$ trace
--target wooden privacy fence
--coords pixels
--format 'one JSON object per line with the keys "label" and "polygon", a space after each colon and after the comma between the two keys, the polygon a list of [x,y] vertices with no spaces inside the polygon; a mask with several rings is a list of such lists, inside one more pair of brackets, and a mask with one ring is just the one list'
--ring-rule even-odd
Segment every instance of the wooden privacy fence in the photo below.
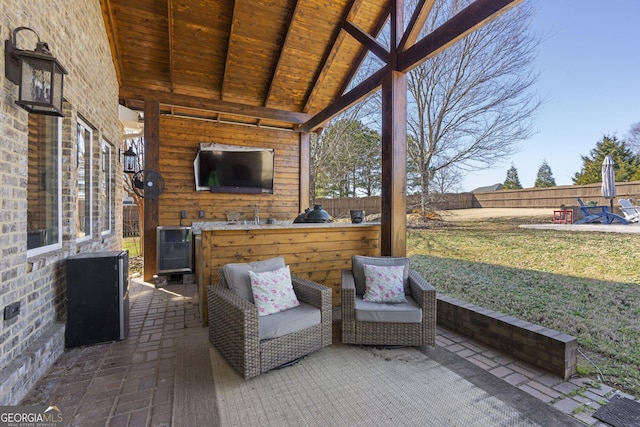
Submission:
{"label": "wooden privacy fence", "polygon": [[[439,210],[474,208],[560,208],[563,204],[567,207],[577,207],[577,197],[581,197],[584,202],[595,201],[598,205],[609,204],[609,201],[601,196],[601,183],[587,185],[559,186],[547,188],[532,188],[517,190],[502,190],[480,193],[462,193],[430,194],[428,204],[428,209]],[[316,199],[315,204],[320,204],[328,213],[337,218],[349,217],[349,210],[355,209],[364,210],[367,215],[381,213],[381,198],[377,196],[356,198],[322,198]],[[614,207],[619,208],[617,199],[628,198],[636,205],[640,205],[640,181],[616,183],[617,196],[614,202]],[[410,195],[407,199],[407,212],[420,208],[420,195]]]}
{"label": "wooden privacy fence", "polygon": [[135,204],[128,204],[123,206],[123,237],[130,237],[139,236],[140,227],[137,208]]}
{"label": "wooden privacy fence", "polygon": [[[584,185],[561,186],[546,188],[533,188],[518,190],[501,190],[493,192],[479,193],[474,193],[474,203],[472,207],[496,207],[519,208],[535,207],[544,208],[558,208],[562,205],[569,207],[574,207],[578,205],[576,197],[580,197],[584,202],[594,201],[599,205],[609,205],[609,200],[601,197],[601,183]],[[624,198],[631,198],[634,204],[638,204],[637,200],[640,196],[640,181],[616,183],[617,196],[614,202],[614,207],[619,207],[617,199]]]}
{"label": "wooden privacy fence", "polygon": [[[353,198],[321,198],[315,200],[315,204],[320,204],[328,213],[337,218],[348,217],[350,216],[349,210],[364,210],[366,215],[379,214],[381,211],[381,199],[378,195],[369,197]],[[473,206],[474,200],[472,193],[449,193],[445,194],[429,194],[428,208],[437,210],[458,209],[469,208]],[[420,195],[410,195],[407,199],[407,210],[411,211],[415,209],[420,209],[421,201]]]}

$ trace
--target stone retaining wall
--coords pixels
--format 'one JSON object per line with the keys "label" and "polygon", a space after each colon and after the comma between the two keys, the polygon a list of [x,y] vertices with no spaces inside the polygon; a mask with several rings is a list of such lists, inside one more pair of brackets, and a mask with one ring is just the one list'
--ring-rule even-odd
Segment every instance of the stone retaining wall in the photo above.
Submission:
{"label": "stone retaining wall", "polygon": [[472,304],[439,294],[437,298],[437,323],[451,330],[474,339],[510,355],[561,377],[566,381],[577,372],[577,339],[572,336]]}

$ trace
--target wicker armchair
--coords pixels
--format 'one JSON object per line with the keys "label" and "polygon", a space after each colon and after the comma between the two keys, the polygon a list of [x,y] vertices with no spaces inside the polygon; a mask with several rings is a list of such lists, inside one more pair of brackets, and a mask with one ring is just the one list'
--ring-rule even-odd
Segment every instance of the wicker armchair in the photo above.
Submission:
{"label": "wicker armchair", "polygon": [[[342,343],[370,345],[394,345],[413,346],[434,345],[436,332],[436,290],[416,272],[409,269],[408,258],[372,257],[357,257],[353,258],[353,270],[342,270]],[[413,316],[418,319],[407,322],[402,321],[402,312],[398,317],[394,311],[407,309],[405,304],[379,304],[379,308],[374,307],[378,303],[363,303],[364,284],[355,285],[357,280],[354,276],[354,270],[361,269],[364,262],[380,265],[401,265],[405,262],[407,275],[406,290],[406,297],[411,306],[409,310],[421,310],[421,315]],[[364,313],[373,306],[374,311],[380,312]],[[358,279],[363,280],[362,275]]]}
{"label": "wicker armchair", "polygon": [[[220,284],[208,286],[209,340],[233,368],[243,375],[246,380],[274,368],[278,367],[331,344],[332,340],[332,324],[331,289],[311,281],[291,275],[294,290],[299,301],[320,310],[321,323],[303,329],[270,339],[259,339],[259,326],[260,318],[255,305],[229,287],[227,276],[224,272],[224,267],[220,267]],[[280,313],[262,317],[277,316]],[[299,307],[287,310],[297,310]]]}

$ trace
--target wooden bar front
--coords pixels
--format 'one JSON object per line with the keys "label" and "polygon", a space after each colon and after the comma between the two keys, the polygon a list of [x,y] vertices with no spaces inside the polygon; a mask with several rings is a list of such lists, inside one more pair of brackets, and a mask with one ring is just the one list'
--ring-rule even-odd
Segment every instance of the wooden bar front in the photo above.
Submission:
{"label": "wooden bar front", "polygon": [[218,275],[219,267],[229,263],[250,262],[278,256],[283,256],[292,273],[332,288],[333,292],[333,305],[340,305],[340,275],[342,269],[351,268],[351,256],[356,255],[380,256],[380,224],[365,224],[333,223],[331,224],[309,224],[210,226],[203,224],[201,228],[196,227],[196,266],[201,312],[204,324],[208,322],[206,287],[219,282]]}

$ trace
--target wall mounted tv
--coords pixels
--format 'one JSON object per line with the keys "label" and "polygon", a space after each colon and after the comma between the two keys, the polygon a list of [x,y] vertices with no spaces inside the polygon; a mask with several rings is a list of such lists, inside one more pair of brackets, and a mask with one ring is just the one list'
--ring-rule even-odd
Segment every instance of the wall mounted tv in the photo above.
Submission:
{"label": "wall mounted tv", "polygon": [[260,148],[211,143],[201,143],[194,162],[194,171],[196,190],[226,193],[273,193],[274,167],[274,150]]}

